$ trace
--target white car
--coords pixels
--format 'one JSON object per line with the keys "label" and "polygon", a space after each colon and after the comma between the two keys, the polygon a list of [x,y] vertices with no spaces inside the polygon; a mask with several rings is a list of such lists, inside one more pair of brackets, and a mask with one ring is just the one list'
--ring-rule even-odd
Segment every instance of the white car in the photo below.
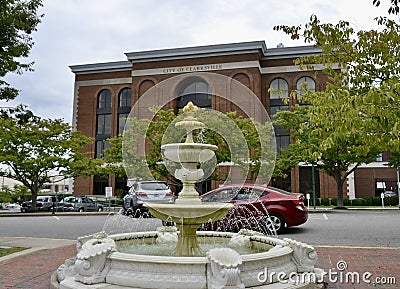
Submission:
{"label": "white car", "polygon": [[392,191],[385,191],[384,193],[384,197],[393,197],[398,195],[394,192]]}
{"label": "white car", "polygon": [[173,194],[170,188],[166,182],[158,181],[141,181],[133,184],[128,193],[123,199],[123,210],[125,214],[130,215],[134,215],[141,214],[149,209],[142,206],[146,202],[169,203],[173,203],[175,199]]}
{"label": "white car", "polygon": [[19,211],[21,207],[19,204],[13,203],[6,203],[5,205],[4,203],[3,209],[13,211]]}

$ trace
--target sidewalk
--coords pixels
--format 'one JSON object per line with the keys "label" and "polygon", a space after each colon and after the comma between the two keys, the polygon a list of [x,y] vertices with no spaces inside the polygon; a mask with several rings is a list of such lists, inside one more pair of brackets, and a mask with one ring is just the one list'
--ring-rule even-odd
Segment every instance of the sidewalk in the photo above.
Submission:
{"label": "sidewalk", "polygon": [[[332,272],[328,288],[349,289],[374,288],[399,288],[400,280],[400,248],[365,248],[355,247],[315,246],[319,258],[316,266]],[[68,258],[74,257],[76,253],[75,241],[67,240],[24,238],[0,238],[0,245],[3,246],[12,241],[14,246],[17,245],[29,246],[36,250],[28,254],[21,253],[15,257],[6,259],[0,257],[0,289],[20,289],[24,288],[39,289],[47,289],[50,285],[50,278],[54,271]],[[346,280],[346,272],[353,275],[357,273],[360,277],[360,284],[351,284],[350,280]],[[375,282],[377,277],[386,282],[395,280],[397,284],[378,284]],[[364,273],[368,275],[368,271],[372,274],[368,279],[371,283],[363,282],[362,277]],[[336,277],[340,282],[334,282]],[[340,271],[341,268],[348,268]]]}
{"label": "sidewalk", "polygon": [[33,238],[21,237],[0,237],[0,246],[7,247],[29,247],[30,249],[6,256],[0,258],[0,289],[28,288],[37,289],[47,289],[50,285],[50,278],[54,271],[68,258],[73,257],[76,253],[76,241],[61,239]]}

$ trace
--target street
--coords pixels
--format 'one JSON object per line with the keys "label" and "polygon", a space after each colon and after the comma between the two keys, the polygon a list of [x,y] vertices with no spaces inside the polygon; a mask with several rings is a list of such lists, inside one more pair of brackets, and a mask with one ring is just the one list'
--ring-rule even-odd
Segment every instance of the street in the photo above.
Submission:
{"label": "street", "polygon": [[313,245],[349,246],[372,247],[400,247],[400,210],[380,211],[365,211],[347,210],[349,211],[321,214],[309,214],[309,218],[307,222],[301,226],[289,228],[280,237],[292,238]]}
{"label": "street", "polygon": [[[301,226],[289,228],[278,238],[292,238],[313,245],[318,245],[368,247],[400,247],[400,211],[396,210],[382,211],[349,211],[344,212],[326,213],[317,213],[309,214],[309,220]],[[32,216],[26,215],[15,217],[0,217],[0,236],[7,237],[30,237],[64,239],[74,240],[81,236],[104,230],[109,234],[133,231],[145,231],[154,230],[161,225],[161,221],[153,218],[137,219],[128,218],[118,215],[73,215],[69,216],[61,215]]]}

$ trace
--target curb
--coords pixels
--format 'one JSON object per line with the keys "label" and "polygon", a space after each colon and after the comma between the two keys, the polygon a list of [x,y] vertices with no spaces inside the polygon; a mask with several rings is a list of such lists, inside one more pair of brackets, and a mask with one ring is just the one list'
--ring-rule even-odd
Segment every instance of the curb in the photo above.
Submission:
{"label": "curb", "polygon": [[45,250],[47,248],[41,247],[36,247],[34,248],[28,248],[28,249],[17,252],[1,257],[0,258],[0,264],[2,264],[6,263],[11,260],[18,257],[31,254],[36,252],[39,251]]}
{"label": "curb", "polygon": [[319,209],[311,209],[313,208],[308,209],[308,213],[347,213],[364,212],[368,212],[366,211],[373,212],[400,212],[400,210],[397,206],[392,208],[355,208],[339,209],[335,209],[331,208],[323,209],[317,208]]}
{"label": "curb", "polygon": [[92,212],[57,212],[54,214],[47,212],[24,213],[20,212],[10,212],[12,213],[6,212],[0,212],[0,217],[17,217],[28,216],[26,217],[35,216],[39,217],[60,216],[88,216],[95,215],[93,216],[100,215],[108,215],[112,214],[112,215],[117,213],[120,211],[116,210],[118,211],[112,211]]}

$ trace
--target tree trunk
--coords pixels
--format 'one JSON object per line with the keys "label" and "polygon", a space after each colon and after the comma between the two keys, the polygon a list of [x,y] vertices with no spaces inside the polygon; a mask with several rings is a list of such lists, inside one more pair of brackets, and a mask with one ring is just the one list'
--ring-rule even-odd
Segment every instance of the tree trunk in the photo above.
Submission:
{"label": "tree trunk", "polygon": [[344,179],[341,178],[341,176],[335,176],[335,179],[337,187],[337,208],[344,208],[343,201],[343,189]]}
{"label": "tree trunk", "polygon": [[31,187],[33,188],[31,188],[32,198],[32,202],[31,211],[36,212],[37,210],[37,205],[36,207],[37,201],[37,195],[39,190],[38,189],[38,188]]}

